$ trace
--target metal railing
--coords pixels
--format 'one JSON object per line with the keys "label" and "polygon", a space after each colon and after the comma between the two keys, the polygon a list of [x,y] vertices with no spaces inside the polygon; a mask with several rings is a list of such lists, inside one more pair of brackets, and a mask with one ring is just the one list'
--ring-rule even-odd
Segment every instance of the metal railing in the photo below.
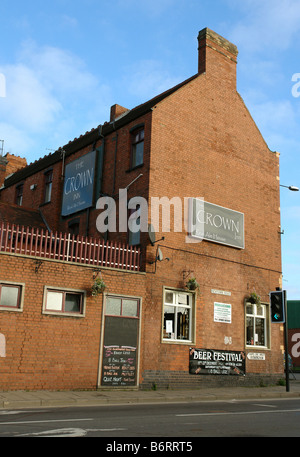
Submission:
{"label": "metal railing", "polygon": [[41,229],[28,227],[5,223],[1,223],[0,228],[0,252],[36,257],[102,267],[116,268],[134,271],[140,271],[141,257],[141,253],[140,248],[117,242],[104,241],[100,239],[89,237],[85,237],[68,233],[51,232]]}

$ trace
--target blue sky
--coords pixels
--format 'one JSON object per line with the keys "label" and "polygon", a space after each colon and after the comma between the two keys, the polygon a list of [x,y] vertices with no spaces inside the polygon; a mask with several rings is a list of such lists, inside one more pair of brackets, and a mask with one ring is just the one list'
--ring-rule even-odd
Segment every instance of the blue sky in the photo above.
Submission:
{"label": "blue sky", "polygon": [[[300,186],[300,137],[300,86],[296,86],[300,78],[300,0],[59,0],[44,3],[39,0],[16,1],[1,0],[0,7],[0,140],[4,140],[4,151],[25,157],[29,163],[45,155],[108,120],[111,105],[116,103],[130,109],[191,76],[197,72],[197,34],[203,27],[208,27],[236,44],[239,50],[237,74],[237,88],[271,150],[281,152],[281,184]],[[288,299],[300,299],[300,194],[281,187],[282,238],[283,286],[288,291]]]}

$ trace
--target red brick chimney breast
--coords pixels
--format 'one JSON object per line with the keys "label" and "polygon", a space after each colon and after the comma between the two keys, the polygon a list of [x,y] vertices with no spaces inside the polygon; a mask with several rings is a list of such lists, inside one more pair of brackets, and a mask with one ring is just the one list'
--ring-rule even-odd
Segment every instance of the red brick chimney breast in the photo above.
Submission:
{"label": "red brick chimney breast", "polygon": [[208,28],[203,28],[198,35],[198,74],[205,73],[210,77],[216,78],[231,85],[236,89],[236,68],[238,51],[237,47],[226,39],[216,33]]}

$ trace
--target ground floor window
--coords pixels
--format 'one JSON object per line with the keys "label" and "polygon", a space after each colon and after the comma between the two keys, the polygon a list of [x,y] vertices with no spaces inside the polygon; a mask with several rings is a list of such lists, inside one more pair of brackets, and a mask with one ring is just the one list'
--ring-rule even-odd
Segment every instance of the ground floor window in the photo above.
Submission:
{"label": "ground floor window", "polygon": [[186,341],[192,341],[193,335],[192,336],[193,322],[193,308],[194,294],[186,292],[169,289],[164,289],[163,320],[163,339],[183,342]]}
{"label": "ground floor window", "polygon": [[8,283],[0,282],[0,309],[5,310],[15,310],[20,311],[22,308],[22,294],[24,287],[23,285],[19,284]]}
{"label": "ground floor window", "polygon": [[44,313],[72,315],[79,316],[84,316],[85,296],[85,292],[76,290],[65,290],[46,287],[44,297],[43,311]]}
{"label": "ground floor window", "polygon": [[264,304],[257,305],[257,304],[246,303],[246,342],[247,346],[260,346],[267,347],[269,343],[268,342],[268,335],[269,321],[268,306]]}

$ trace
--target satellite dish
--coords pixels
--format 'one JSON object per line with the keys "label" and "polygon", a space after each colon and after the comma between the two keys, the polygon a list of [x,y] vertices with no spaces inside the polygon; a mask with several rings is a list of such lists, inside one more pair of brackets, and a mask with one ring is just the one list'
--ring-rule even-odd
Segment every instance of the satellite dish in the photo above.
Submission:
{"label": "satellite dish", "polygon": [[165,239],[164,235],[161,239],[157,240],[156,239],[156,235],[155,230],[152,224],[149,224],[148,227],[148,234],[150,242],[152,246],[159,241],[163,240]]}
{"label": "satellite dish", "polygon": [[163,255],[162,252],[160,248],[158,248],[157,256],[157,260],[160,261],[164,260],[163,259]]}
{"label": "satellite dish", "polygon": [[152,246],[154,245],[156,240],[156,236],[154,228],[152,224],[149,224],[148,227],[148,233],[150,242],[152,245]]}
{"label": "satellite dish", "polygon": [[156,266],[157,262],[163,262],[161,261],[165,260],[169,261],[170,260],[167,256],[164,260],[163,254],[160,248],[158,247],[156,252],[156,256],[154,261],[149,262],[149,264],[155,264],[155,270],[154,274],[156,271]]}

